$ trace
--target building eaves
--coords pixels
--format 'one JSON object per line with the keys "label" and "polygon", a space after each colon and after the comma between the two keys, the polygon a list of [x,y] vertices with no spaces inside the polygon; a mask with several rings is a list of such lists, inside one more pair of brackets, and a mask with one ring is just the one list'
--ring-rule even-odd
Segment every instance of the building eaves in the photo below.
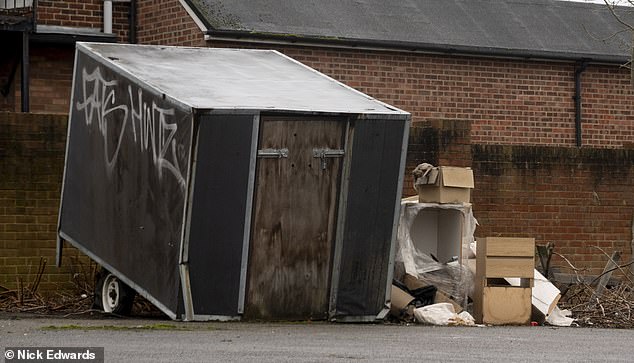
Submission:
{"label": "building eaves", "polygon": [[616,63],[621,64],[626,63],[629,59],[628,55],[613,54],[555,51],[551,51],[532,49],[506,48],[434,43],[419,43],[400,41],[386,41],[371,39],[321,37],[297,35],[226,30],[208,30],[206,33],[209,39],[246,41],[270,43],[285,43],[299,45],[355,49],[380,50],[464,56],[475,56],[532,60],[585,61],[595,63]]}

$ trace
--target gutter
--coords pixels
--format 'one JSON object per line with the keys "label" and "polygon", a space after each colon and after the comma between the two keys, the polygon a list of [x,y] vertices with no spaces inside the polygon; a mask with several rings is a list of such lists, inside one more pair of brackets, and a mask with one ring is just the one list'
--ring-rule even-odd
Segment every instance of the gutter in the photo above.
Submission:
{"label": "gutter", "polygon": [[559,52],[474,46],[394,41],[313,36],[281,34],[277,33],[266,33],[242,30],[220,30],[210,29],[205,32],[205,40],[232,41],[273,44],[279,44],[305,46],[369,50],[410,52],[417,53],[428,53],[463,56],[476,56],[530,60],[569,61],[578,61],[583,59],[593,63],[604,64],[623,64],[629,61],[628,55],[611,55],[587,53]]}
{"label": "gutter", "polygon": [[62,44],[74,45],[77,41],[100,42],[111,43],[117,40],[115,34],[105,34],[98,29],[60,26],[42,25],[37,25],[34,32],[31,37],[32,42]]}

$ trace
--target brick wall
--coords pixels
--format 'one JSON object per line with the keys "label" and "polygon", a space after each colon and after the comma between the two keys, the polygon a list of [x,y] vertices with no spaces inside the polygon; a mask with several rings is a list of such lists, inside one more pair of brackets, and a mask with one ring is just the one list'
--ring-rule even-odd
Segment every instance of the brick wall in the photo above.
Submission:
{"label": "brick wall", "polygon": [[[632,152],[623,150],[623,145],[634,142],[633,94],[627,70],[618,66],[590,65],[583,74],[583,150],[575,149],[574,108],[574,63],[444,56],[393,52],[242,43],[223,41],[204,42],[202,33],[177,0],[163,1],[139,0],[138,5],[138,38],[140,43],[153,44],[276,49],[353,87],[412,113],[413,125],[411,132],[404,194],[413,194],[409,172],[418,162],[472,166],[476,174],[476,189],[473,195],[475,213],[480,222],[477,236],[498,235],[535,236],[538,243],[555,241],[559,252],[568,254],[583,267],[601,268],[605,260],[592,246],[621,249],[628,257],[634,197],[631,192]],[[16,175],[3,184],[0,211],[2,240],[1,255],[4,271],[18,274],[17,267],[33,265],[34,259],[20,256],[52,255],[54,231],[52,200],[59,188],[46,193],[47,202],[36,203],[43,195],[37,187],[42,172],[61,178],[62,144],[48,140],[52,128],[66,129],[51,117],[34,123],[8,115],[3,121],[9,125],[0,131],[0,145],[18,145],[2,150],[2,175]],[[73,50],[33,49],[32,110],[37,111],[68,113]],[[60,2],[39,2],[43,24],[74,25],[101,27],[102,1],[70,1],[68,8],[61,8]],[[125,4],[115,4],[115,29],[124,29],[127,22]],[[39,165],[39,159],[52,165],[41,169],[28,169],[27,164]],[[12,133],[29,135],[9,142]],[[43,222],[47,231],[30,231],[29,228],[41,228]],[[23,190],[16,187],[18,180],[25,181]],[[0,277],[0,284],[10,282],[11,278]],[[34,201],[36,206],[18,206]],[[56,159],[51,155],[58,146]],[[19,96],[14,103],[19,108]],[[60,275],[59,280],[69,279]]]}
{"label": "brick wall", "polygon": [[[574,76],[576,64],[563,62],[547,62],[459,57],[405,53],[241,43],[221,41],[204,42],[202,33],[178,0],[163,1],[151,0],[139,0],[138,5],[138,43],[195,46],[270,48],[277,49],[351,86],[412,113],[414,123],[442,120],[465,120],[471,122],[471,139],[474,143],[492,144],[575,146],[574,109]],[[618,148],[634,139],[634,119],[631,113],[634,100],[627,70],[617,66],[590,65],[583,74],[583,145],[591,147]],[[40,1],[40,13],[43,23],[61,25],[75,24],[101,27],[103,2],[92,0],[87,2],[73,1]],[[116,31],[122,40],[127,39],[127,15],[128,3],[114,3]],[[56,107],[47,102],[35,106],[34,111],[67,112],[66,108]],[[59,98],[67,97],[69,91],[59,91]],[[51,80],[44,78],[43,83],[49,88]],[[68,85],[65,79],[59,86],[60,90]]]}
{"label": "brick wall", "polygon": [[178,45],[187,46],[204,46],[204,37],[202,32],[183,7],[178,0],[163,1],[155,0],[139,0],[137,5],[138,9],[138,42],[144,44]]}
{"label": "brick wall", "polygon": [[43,1],[39,0],[37,8],[37,20],[38,24],[94,28],[101,29],[103,13],[103,1],[95,0],[75,0],[53,1]]}
{"label": "brick wall", "polygon": [[[476,178],[476,188],[473,193],[474,212],[480,223],[476,236],[512,236],[535,237],[538,244],[556,242],[556,251],[569,257],[578,267],[591,269],[596,274],[605,266],[606,258],[596,245],[611,253],[615,248],[622,252],[624,261],[631,257],[632,220],[634,209],[633,153],[622,149],[624,144],[634,142],[634,96],[627,71],[618,66],[589,66],[582,76],[583,124],[583,149],[575,149],[574,73],[576,64],[399,54],[395,53],[271,46],[355,88],[412,113],[413,123],[410,135],[404,190],[404,195],[414,195],[409,172],[420,162],[429,162],[436,165],[473,166]],[[212,46],[244,47],[244,44],[215,41]],[[561,267],[567,265],[556,256],[552,263]]]}
{"label": "brick wall", "polygon": [[[276,49],[367,94],[412,113],[413,123],[443,120],[466,120],[472,122],[471,141],[480,144],[575,146],[574,77],[576,63],[492,59],[356,50],[345,50],[213,41],[207,45],[215,47],[251,47]],[[629,85],[629,71],[617,65],[611,66],[590,65],[582,75],[583,123],[583,144],[590,147],[621,148],[623,143],[634,140],[634,89]]]}
{"label": "brick wall", "polygon": [[[634,150],[564,148],[560,147],[493,145],[473,145],[472,150],[476,187],[472,194],[475,215],[479,222],[476,236],[501,236],[534,237],[538,244],[555,243],[555,251],[568,257],[577,267],[590,268],[592,273],[599,274],[606,264],[607,258],[599,248],[610,254],[616,249],[622,252],[622,262],[632,258],[632,222],[634,215]],[[567,268],[567,263],[555,255],[553,264]]]}
{"label": "brick wall", "polygon": [[[74,54],[74,45],[63,45],[58,46],[37,44],[31,47],[30,62],[30,111],[36,113],[60,113],[67,114],[69,110]],[[10,96],[3,98],[5,102],[0,104],[0,111],[21,111],[21,79],[19,66],[12,85]]]}
{"label": "brick wall", "polygon": [[[37,12],[37,24],[73,27],[91,28],[103,31],[103,0],[65,0],[63,1],[38,1]],[[113,33],[117,34],[119,41],[127,42],[128,22],[128,17],[130,4],[127,2],[113,2]]]}
{"label": "brick wall", "polygon": [[[30,74],[31,78],[30,87],[30,108],[32,112],[42,112],[67,113],[70,96],[74,50],[74,45],[63,44],[53,45],[40,44],[31,42],[30,49]],[[64,1],[38,1],[37,14],[37,22],[41,25],[92,28],[98,31],[102,31],[103,25],[103,0],[80,1],[76,0],[66,0]],[[21,33],[5,35],[6,49],[12,50],[0,56],[0,85],[4,85],[7,80],[15,59],[20,59],[21,45]],[[129,31],[129,16],[130,4],[126,2],[113,2],[113,31],[119,42],[127,42]],[[0,96],[0,111],[19,111],[21,107],[20,67],[18,67],[16,75],[11,85],[9,94]]]}
{"label": "brick wall", "polygon": [[80,258],[78,263],[73,263],[80,254],[77,250],[66,248],[63,268],[59,269],[55,267],[55,247],[59,201],[63,168],[67,115],[28,114],[0,112],[0,193],[0,286],[7,288],[15,288],[19,280],[26,286],[35,279],[41,256],[47,260],[47,266],[40,285],[42,291],[53,291],[58,288],[69,287],[72,280],[72,272],[79,270],[82,263],[87,263],[87,258]]}
{"label": "brick wall", "polygon": [[[274,48],[355,88],[412,113],[413,125],[410,134],[404,195],[414,195],[409,172],[420,162],[429,162],[436,165],[473,166],[477,186],[473,193],[474,212],[480,223],[475,236],[504,236],[535,237],[538,244],[556,243],[556,251],[565,255],[578,267],[591,269],[590,273],[598,273],[604,267],[607,258],[595,245],[610,253],[615,249],[621,250],[624,260],[631,258],[632,222],[634,207],[634,151],[623,149],[623,145],[634,141],[633,95],[628,72],[618,66],[589,66],[582,76],[583,120],[583,149],[575,148],[574,107],[574,63],[540,62],[467,58],[283,46],[254,45],[259,48]],[[214,41],[212,47],[245,47],[245,44]],[[553,265],[563,267],[567,264],[555,256]]]}
{"label": "brick wall", "polygon": [[472,167],[471,144],[471,122],[463,120],[438,120],[419,122],[410,128],[409,142],[406,164],[406,173],[404,181],[403,196],[417,195],[413,187],[413,180],[410,173],[418,164],[424,162],[434,165],[448,165],[466,167]]}
{"label": "brick wall", "polygon": [[[404,195],[415,195],[409,170],[422,161],[440,165],[455,165],[470,166],[474,169],[475,185],[472,195],[475,216],[479,223],[475,237],[500,236],[535,238],[537,244],[555,243],[555,252],[565,255],[577,268],[588,269],[581,274],[599,274],[606,264],[607,256],[615,250],[620,250],[623,262],[632,258],[632,224],[634,220],[634,149],[554,147],[550,146],[474,144],[465,136],[469,134],[469,123],[463,121],[444,120],[420,124],[412,128],[409,143],[407,171]],[[567,262],[555,255],[551,263],[565,272],[571,272]]]}

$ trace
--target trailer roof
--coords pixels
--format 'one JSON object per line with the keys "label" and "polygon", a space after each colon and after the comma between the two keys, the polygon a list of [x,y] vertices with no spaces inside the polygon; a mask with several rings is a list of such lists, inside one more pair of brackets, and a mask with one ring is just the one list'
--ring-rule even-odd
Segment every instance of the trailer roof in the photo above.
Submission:
{"label": "trailer roof", "polygon": [[171,98],[195,109],[266,110],[346,113],[408,115],[404,111],[388,105],[343,84],[274,50],[258,50],[180,47],[95,43],[78,43],[77,48],[110,65],[116,71],[127,74],[147,86]]}

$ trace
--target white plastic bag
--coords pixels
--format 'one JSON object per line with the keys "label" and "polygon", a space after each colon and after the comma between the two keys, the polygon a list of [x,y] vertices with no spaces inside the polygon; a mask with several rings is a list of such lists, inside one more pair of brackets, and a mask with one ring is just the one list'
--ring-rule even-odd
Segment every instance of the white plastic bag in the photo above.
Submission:
{"label": "white plastic bag", "polygon": [[567,326],[565,327],[571,326],[575,319],[571,318],[572,313],[568,310],[561,310],[556,305],[552,312],[547,316],[546,321],[549,325],[558,326]]}
{"label": "white plastic bag", "polygon": [[425,306],[415,309],[414,314],[415,317],[418,322],[435,325],[447,325],[455,319],[456,315],[453,305],[449,303],[438,303],[434,304]]}
{"label": "white plastic bag", "polygon": [[461,313],[457,315],[457,318],[455,322],[455,325],[471,326],[475,326],[475,320],[473,316],[469,313],[466,311],[462,311]]}
{"label": "white plastic bag", "polygon": [[438,303],[415,309],[414,314],[417,321],[421,323],[436,325],[450,325],[471,326],[475,326],[475,320],[468,312],[464,311],[459,314],[456,314],[453,305],[449,303]]}

